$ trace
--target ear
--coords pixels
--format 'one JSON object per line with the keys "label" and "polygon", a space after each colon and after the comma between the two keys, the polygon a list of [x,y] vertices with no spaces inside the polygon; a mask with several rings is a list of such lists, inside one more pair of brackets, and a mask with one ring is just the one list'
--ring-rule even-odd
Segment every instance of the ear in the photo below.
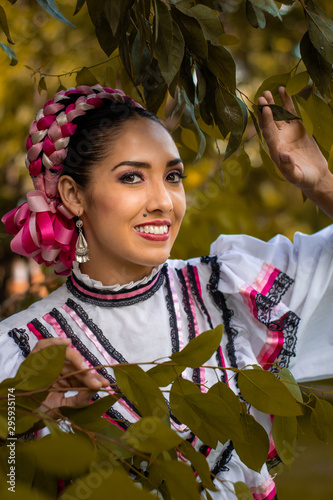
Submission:
{"label": "ear", "polygon": [[65,207],[71,211],[75,215],[81,215],[84,210],[82,200],[83,202],[83,197],[79,188],[75,181],[68,175],[64,175],[59,178],[58,184],[58,190],[63,203]]}

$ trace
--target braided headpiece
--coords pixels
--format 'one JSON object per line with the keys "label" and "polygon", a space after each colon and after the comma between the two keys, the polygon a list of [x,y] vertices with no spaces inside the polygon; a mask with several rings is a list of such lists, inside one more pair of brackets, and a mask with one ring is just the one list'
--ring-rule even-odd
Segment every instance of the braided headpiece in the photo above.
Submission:
{"label": "braided headpiece", "polygon": [[41,110],[37,113],[36,118],[31,125],[26,145],[27,150],[26,165],[32,178],[35,189],[27,194],[27,202],[7,213],[2,219],[8,234],[16,234],[11,243],[11,247],[14,252],[33,259],[40,264],[44,263],[48,266],[53,265],[56,273],[65,275],[69,273],[75,256],[75,247],[77,235],[73,218],[77,215],[72,213],[62,204],[57,187],[59,176],[63,168],[63,163],[67,155],[70,137],[74,134],[77,126],[73,121],[76,117],[81,116],[91,109],[104,107],[108,101],[123,103],[127,102],[133,106],[142,108],[142,106],[126,95],[120,90],[102,87],[98,84],[93,87],[82,85],[75,88],[59,91],[52,100],[47,101]]}

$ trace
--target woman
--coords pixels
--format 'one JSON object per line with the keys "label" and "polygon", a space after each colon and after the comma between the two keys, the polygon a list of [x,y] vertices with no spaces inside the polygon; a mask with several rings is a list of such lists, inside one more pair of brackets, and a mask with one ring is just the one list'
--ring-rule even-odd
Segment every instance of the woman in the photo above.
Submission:
{"label": "woman", "polygon": [[[209,361],[210,365],[239,367],[259,362],[267,370],[273,365],[290,366],[299,380],[331,376],[332,339],[329,348],[330,319],[323,313],[332,287],[330,283],[333,236],[330,227],[314,236],[296,235],[294,247],[287,239],[280,236],[267,243],[245,236],[222,236],[213,243],[210,256],[187,261],[167,260],[185,212],[185,198],[182,182],[184,168],[174,141],[158,120],[121,92],[96,86],[84,86],[60,92],[42,108],[32,125],[27,145],[27,164],[36,189],[28,195],[28,202],[3,217],[7,231],[16,235],[12,243],[13,250],[55,267],[56,273],[69,274],[73,263],[73,271],[66,284],[46,298],[1,323],[0,360],[2,378],[13,376],[24,357],[51,344],[67,344],[64,374],[87,367],[128,362],[145,362],[165,357],[182,348],[190,339],[223,322],[225,331],[221,347]],[[264,106],[274,102],[270,92],[265,92],[258,102],[264,107],[259,120],[273,159],[289,181],[300,187],[307,196],[331,216],[333,212],[333,177],[316,143],[309,139],[300,122],[274,123],[270,107]],[[229,442],[212,451],[188,431],[183,436],[207,457],[212,470],[222,481],[246,481],[256,499],[273,499],[276,487],[265,465],[260,474],[250,470],[242,463]],[[95,393],[112,381],[112,369],[104,368],[66,379],[68,388],[82,384],[91,390],[66,398],[63,393],[52,393],[44,403],[47,408],[87,404]],[[109,410],[109,417],[122,420],[124,429],[139,418],[134,409],[121,400]],[[187,370],[186,377],[201,384],[202,392],[216,382],[214,372],[203,369]],[[211,495],[215,499],[235,497],[217,482],[218,492]],[[281,87],[280,93],[284,106],[294,113],[291,100]],[[237,383],[223,371],[222,379],[237,393]],[[179,431],[183,430],[171,414],[171,425]],[[261,423],[269,429],[268,417],[257,416]]]}

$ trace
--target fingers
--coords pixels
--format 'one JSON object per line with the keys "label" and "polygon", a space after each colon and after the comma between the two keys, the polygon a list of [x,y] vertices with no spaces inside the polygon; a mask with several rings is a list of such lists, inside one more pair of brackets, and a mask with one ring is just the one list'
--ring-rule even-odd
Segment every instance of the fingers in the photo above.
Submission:
{"label": "fingers", "polygon": [[288,111],[294,114],[297,114],[291,97],[287,94],[286,89],[285,87],[281,86],[278,90],[282,103],[283,107]]}
{"label": "fingers", "polygon": [[[65,363],[60,376],[68,381],[67,385],[70,387],[84,386],[93,390],[96,392],[103,387],[107,387],[109,385],[109,381],[99,374],[95,370],[91,370],[81,354],[71,347],[71,339],[51,338],[49,339],[45,339],[38,341],[32,351],[34,353],[38,352],[47,347],[54,345],[66,345]],[[73,376],[70,375],[74,372]]]}
{"label": "fingers", "polygon": [[71,348],[67,348],[66,353],[66,362],[63,370],[61,374],[67,377],[74,371],[73,377],[82,384],[86,387],[94,390],[98,390],[109,385],[109,381],[102,376],[94,370],[90,369],[86,362],[80,353],[75,350]]}
{"label": "fingers", "polygon": [[33,353],[38,352],[47,347],[54,345],[64,345],[68,346],[72,343],[70,339],[52,338],[48,338],[50,339],[45,339],[38,341],[34,347],[31,352]]}

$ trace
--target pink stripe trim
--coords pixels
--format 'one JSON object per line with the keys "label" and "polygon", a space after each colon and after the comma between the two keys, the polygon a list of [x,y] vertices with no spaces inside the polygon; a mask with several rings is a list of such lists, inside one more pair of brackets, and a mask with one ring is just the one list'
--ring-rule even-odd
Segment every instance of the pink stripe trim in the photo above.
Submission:
{"label": "pink stripe trim", "polygon": [[271,365],[276,359],[280,352],[284,342],[284,336],[282,330],[272,331],[266,328],[266,338],[265,343],[257,357],[258,362],[263,365],[263,369],[270,369]]}
{"label": "pink stripe trim", "polygon": [[33,333],[38,340],[43,340],[44,338],[41,334],[35,327],[32,323],[28,323],[27,326],[29,330]]}
{"label": "pink stripe trim", "polygon": [[252,285],[256,290],[264,295],[268,292],[277,276],[281,271],[270,264],[265,262],[262,266],[260,271],[258,275],[254,281]]}
{"label": "pink stripe trim", "polygon": [[118,364],[112,357],[104,348],[93,333],[88,327],[81,319],[74,310],[70,308],[66,303],[61,307],[69,314],[79,327],[102,355],[109,365],[113,365]]}
{"label": "pink stripe trim", "polygon": [[272,478],[270,476],[267,480],[258,487],[254,487],[250,488],[252,493],[255,500],[271,500],[276,494],[276,489],[275,484]]}
{"label": "pink stripe trim", "polygon": [[151,288],[156,282],[159,276],[158,272],[156,276],[151,283],[144,287],[134,291],[118,294],[104,294],[96,293],[89,291],[82,287],[74,280],[73,275],[71,278],[73,285],[84,294],[95,298],[109,300],[115,300],[129,298],[136,296],[143,293]]}
{"label": "pink stripe trim", "polygon": [[109,415],[105,413],[103,416],[105,418],[111,423],[114,425],[115,425],[123,431],[125,432],[125,430],[121,427],[119,423],[111,418],[110,417]]}
{"label": "pink stripe trim", "polygon": [[[196,316],[195,304],[192,296],[190,292],[191,288],[188,276],[187,269],[183,267],[182,272],[182,273],[184,277],[188,291],[189,291],[188,296],[192,315],[194,324],[195,336],[196,337],[201,334],[200,333],[199,327]],[[206,375],[204,366],[199,368],[200,378],[200,389],[202,393],[206,393],[207,392],[207,388],[205,387],[206,379]]]}
{"label": "pink stripe trim", "polygon": [[197,287],[201,298],[203,300],[202,296],[202,292],[201,285],[199,277],[197,268],[194,266],[193,265],[193,270],[196,282]]}

